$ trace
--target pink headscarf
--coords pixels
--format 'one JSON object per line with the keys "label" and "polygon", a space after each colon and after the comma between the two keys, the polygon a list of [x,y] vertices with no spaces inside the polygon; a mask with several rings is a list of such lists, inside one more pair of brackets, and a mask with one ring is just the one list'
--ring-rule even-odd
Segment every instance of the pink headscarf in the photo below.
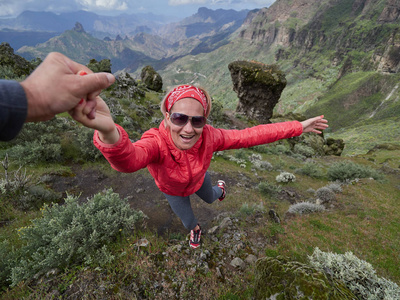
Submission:
{"label": "pink headscarf", "polygon": [[167,96],[165,102],[166,111],[169,112],[172,107],[177,101],[182,99],[185,98],[192,98],[199,101],[202,105],[204,109],[204,115],[206,115],[207,107],[208,107],[207,100],[206,96],[202,90],[196,87],[188,85],[182,85],[173,89]]}

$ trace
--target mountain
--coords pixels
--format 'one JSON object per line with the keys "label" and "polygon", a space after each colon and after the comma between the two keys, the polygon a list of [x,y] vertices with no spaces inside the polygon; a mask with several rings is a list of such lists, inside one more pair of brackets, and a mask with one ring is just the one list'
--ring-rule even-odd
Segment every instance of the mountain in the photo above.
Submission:
{"label": "mountain", "polygon": [[213,10],[201,6],[196,14],[186,18],[179,22],[173,23],[160,27],[155,33],[173,42],[178,42],[190,38],[196,37],[201,39],[205,37],[210,36],[223,32],[227,32],[231,33],[240,27],[248,14],[249,10],[243,10],[239,11],[219,9]]}
{"label": "mountain", "polygon": [[[23,47],[16,52],[28,59],[32,59],[36,57],[44,58],[50,51],[59,51],[82,63],[86,63],[90,58],[100,59],[107,58],[111,59],[113,72],[123,69],[132,73],[145,64],[152,63],[155,68],[160,69],[177,59],[184,56],[210,52],[228,43],[231,34],[240,27],[246,17],[247,11],[237,12],[233,10],[224,10],[220,9],[215,11],[201,7],[192,18],[187,18],[180,22],[175,23],[155,32],[149,27],[144,26],[140,27],[144,32],[139,32],[132,36],[128,34],[123,38],[118,34],[114,40],[108,37],[101,40],[93,36],[90,32],[86,32],[86,27],[82,24],[76,23],[85,28],[84,32],[67,30],[61,34],[39,45]],[[136,33],[135,26],[129,26],[121,17],[119,29],[125,27],[124,32]],[[109,23],[98,21],[96,29],[110,32]],[[88,14],[88,18],[98,18],[93,14]],[[68,15],[64,14],[63,17],[66,21]],[[182,34],[176,38],[177,32]],[[94,23],[87,19],[87,23]]]}
{"label": "mountain", "polygon": [[368,0],[278,0],[270,7],[249,13],[243,24],[231,37],[229,43],[207,54],[181,58],[160,71],[165,86],[172,86],[181,83],[191,82],[199,84],[208,89],[215,98],[223,102],[227,108],[236,109],[237,97],[233,90],[228,67],[229,63],[236,60],[254,60],[269,64],[277,64],[285,72],[288,83],[275,110],[279,114],[294,112],[312,116],[316,114],[323,114],[329,119],[331,128],[328,134],[351,141],[357,141],[357,146],[347,146],[348,153],[358,153],[367,151],[376,144],[395,141],[400,144],[400,130],[396,125],[400,120],[400,95],[397,83],[399,79],[400,61],[400,2],[391,0],[372,1]]}
{"label": "mountain", "polygon": [[85,31],[81,24],[77,23],[75,27],[71,30],[66,31],[60,35],[34,47],[25,46],[19,49],[17,53],[29,60],[38,57],[43,59],[48,53],[54,51],[63,53],[74,60],[83,64],[87,64],[92,59],[100,60],[105,59],[112,59],[112,67],[114,72],[126,68],[136,70],[142,64],[147,64],[155,60],[141,52],[130,49],[125,46],[125,40],[112,40],[108,41],[97,39]]}

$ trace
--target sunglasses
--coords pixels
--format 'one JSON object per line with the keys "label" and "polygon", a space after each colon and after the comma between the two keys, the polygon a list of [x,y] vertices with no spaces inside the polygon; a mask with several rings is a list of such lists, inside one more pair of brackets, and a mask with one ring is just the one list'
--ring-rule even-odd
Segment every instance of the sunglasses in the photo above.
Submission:
{"label": "sunglasses", "polygon": [[205,126],[207,120],[206,117],[202,116],[194,116],[190,117],[184,114],[178,113],[173,113],[170,115],[170,119],[173,124],[181,127],[185,126],[188,122],[190,120],[193,127],[196,128],[201,128]]}

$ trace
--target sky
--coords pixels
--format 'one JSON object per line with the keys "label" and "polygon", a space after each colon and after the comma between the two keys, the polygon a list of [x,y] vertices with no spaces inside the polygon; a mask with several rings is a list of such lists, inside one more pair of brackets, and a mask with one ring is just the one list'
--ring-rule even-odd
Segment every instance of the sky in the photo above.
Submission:
{"label": "sky", "polygon": [[83,10],[89,11],[101,15],[118,15],[124,13],[130,14],[143,13],[153,13],[159,15],[165,15],[184,18],[197,12],[199,7],[206,7],[213,10],[221,8],[224,9],[232,9],[236,10],[262,8],[270,6],[275,0],[163,0],[71,0],[0,0],[0,18],[6,18],[15,17],[25,10],[54,12],[55,13]]}

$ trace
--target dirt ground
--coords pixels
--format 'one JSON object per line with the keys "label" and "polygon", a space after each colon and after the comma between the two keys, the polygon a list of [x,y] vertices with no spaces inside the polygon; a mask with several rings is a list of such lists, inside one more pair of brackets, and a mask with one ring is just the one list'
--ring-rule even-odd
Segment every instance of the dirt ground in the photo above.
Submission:
{"label": "dirt ground", "polygon": [[[155,184],[154,180],[146,169],[133,173],[128,174],[115,171],[107,172],[109,175],[99,169],[93,168],[83,168],[79,165],[75,165],[71,167],[72,173],[67,176],[64,174],[53,174],[51,180],[50,186],[53,190],[62,194],[64,199],[67,192],[72,195],[80,195],[80,200],[83,201],[104,190],[111,188],[123,198],[128,199],[132,208],[143,211],[148,216],[147,225],[149,229],[155,232],[159,235],[172,234],[182,234],[186,235],[189,232],[184,227],[180,220],[172,211],[165,197]],[[218,200],[210,205],[201,200],[196,194],[191,197],[192,208],[199,222],[203,228],[207,228],[215,217],[223,212],[216,207]],[[227,178],[227,174],[222,175],[210,172],[213,183],[216,184],[217,180],[223,178],[228,185],[234,182],[234,178]]]}

